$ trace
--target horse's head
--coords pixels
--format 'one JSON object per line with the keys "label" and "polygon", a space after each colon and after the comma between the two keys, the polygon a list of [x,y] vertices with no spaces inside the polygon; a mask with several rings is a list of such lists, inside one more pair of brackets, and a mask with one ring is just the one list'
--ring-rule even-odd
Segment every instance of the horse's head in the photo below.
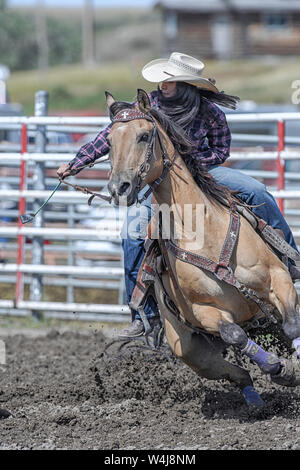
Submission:
{"label": "horse's head", "polygon": [[157,130],[156,123],[152,116],[149,114],[150,104],[147,93],[142,90],[138,90],[138,106],[122,102],[116,102],[112,95],[106,92],[106,99],[112,120],[112,126],[109,135],[107,139],[110,146],[110,157],[112,169],[110,179],[108,185],[108,189],[113,199],[116,204],[121,204],[131,205],[137,201],[139,191],[147,184],[150,184],[160,176],[163,170],[163,161],[160,157],[159,146],[157,142]]}

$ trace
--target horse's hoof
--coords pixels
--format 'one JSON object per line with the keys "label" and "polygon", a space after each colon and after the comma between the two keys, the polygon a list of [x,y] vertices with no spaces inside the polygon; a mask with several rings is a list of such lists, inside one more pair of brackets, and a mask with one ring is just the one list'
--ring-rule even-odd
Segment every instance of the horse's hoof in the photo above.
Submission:
{"label": "horse's hoof", "polygon": [[297,377],[296,374],[292,361],[286,359],[282,359],[281,362],[281,369],[279,373],[275,375],[271,375],[271,380],[276,384],[288,387],[295,387],[299,385],[300,385],[300,377]]}
{"label": "horse's hoof", "polygon": [[255,390],[253,386],[246,386],[242,391],[243,396],[248,406],[254,408],[259,408],[263,407],[264,403],[264,402],[257,391]]}

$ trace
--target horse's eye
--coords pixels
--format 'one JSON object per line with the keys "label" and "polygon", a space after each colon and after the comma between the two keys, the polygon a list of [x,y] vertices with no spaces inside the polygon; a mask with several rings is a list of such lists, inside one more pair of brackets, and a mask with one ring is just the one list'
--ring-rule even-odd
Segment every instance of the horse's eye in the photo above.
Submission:
{"label": "horse's eye", "polygon": [[138,142],[148,142],[149,135],[147,134],[149,133],[146,133],[142,134],[140,137],[139,135]]}

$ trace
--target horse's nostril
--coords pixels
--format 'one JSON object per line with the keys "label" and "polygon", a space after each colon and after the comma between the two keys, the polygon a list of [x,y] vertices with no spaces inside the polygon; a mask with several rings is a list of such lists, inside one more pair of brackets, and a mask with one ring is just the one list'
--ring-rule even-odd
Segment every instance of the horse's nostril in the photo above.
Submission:
{"label": "horse's nostril", "polygon": [[130,186],[130,183],[126,182],[125,182],[121,184],[118,191],[118,195],[122,196],[122,195],[126,193],[126,192]]}

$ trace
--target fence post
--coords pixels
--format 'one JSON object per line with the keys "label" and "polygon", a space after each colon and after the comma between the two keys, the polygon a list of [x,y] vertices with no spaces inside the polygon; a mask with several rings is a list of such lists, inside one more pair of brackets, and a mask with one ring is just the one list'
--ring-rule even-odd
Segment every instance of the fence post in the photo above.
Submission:
{"label": "fence post", "polygon": [[[23,277],[23,273],[18,269],[16,276],[16,287],[15,296],[16,304],[23,299],[24,289]],[[18,246],[17,259],[17,264],[18,268],[24,261],[24,248],[25,238],[22,234],[18,234],[17,242]],[[20,172],[20,183],[19,187],[20,191],[26,190],[27,170],[25,159],[21,159]],[[27,152],[27,125],[22,123],[21,132],[21,155]],[[19,202],[19,216],[25,213],[26,207],[26,201],[24,197],[20,197]],[[21,228],[22,224],[19,217],[18,222],[18,227]]]}
{"label": "fence post", "polygon": [[[283,120],[279,120],[278,123],[278,145],[277,168],[278,173],[277,184],[277,190],[279,191],[284,189],[285,185],[285,175],[284,177],[285,169],[285,162],[281,157],[281,152],[284,150],[285,146],[285,123]],[[277,202],[280,210],[283,215],[284,213],[284,201],[282,198],[278,198]]]}
{"label": "fence post", "polygon": [[[44,91],[38,91],[35,95],[35,116],[39,117],[48,115],[48,92]],[[32,254],[32,264],[40,265],[44,263],[44,242],[43,237],[33,237]],[[45,162],[36,162],[33,187],[34,190],[45,190]],[[30,299],[33,301],[38,301],[42,300],[43,289],[42,288],[42,275],[38,274],[33,274],[30,292]],[[35,139],[35,151],[38,153],[45,153],[46,149],[46,126],[38,125],[36,130]],[[34,227],[41,228],[44,224],[44,214],[41,210],[34,219]],[[33,205],[33,212],[36,212],[44,201],[36,200]]]}
{"label": "fence post", "polygon": [[[73,303],[74,301],[74,288],[72,284],[72,276],[68,276],[68,280],[67,293],[66,299],[68,303]],[[68,255],[68,265],[70,266],[74,266],[75,264],[75,258],[74,254],[72,250],[73,245],[73,241],[68,239],[67,243]],[[74,228],[74,205],[72,204],[68,204],[67,210],[68,224],[68,228]],[[73,181],[73,176],[71,179],[70,177],[70,182],[75,183],[75,181]],[[70,186],[67,190],[71,190]]]}

